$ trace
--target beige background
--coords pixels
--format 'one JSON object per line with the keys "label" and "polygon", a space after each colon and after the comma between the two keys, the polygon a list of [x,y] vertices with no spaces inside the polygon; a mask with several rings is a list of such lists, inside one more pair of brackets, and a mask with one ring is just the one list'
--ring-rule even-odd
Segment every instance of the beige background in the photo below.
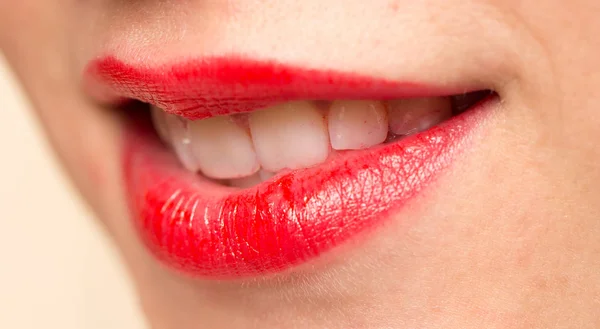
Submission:
{"label": "beige background", "polygon": [[115,252],[103,233],[95,224],[89,210],[85,208],[65,178],[51,154],[23,97],[0,54],[0,148],[2,154],[0,165],[0,329],[54,328],[67,329],[133,329],[144,328],[131,287]]}

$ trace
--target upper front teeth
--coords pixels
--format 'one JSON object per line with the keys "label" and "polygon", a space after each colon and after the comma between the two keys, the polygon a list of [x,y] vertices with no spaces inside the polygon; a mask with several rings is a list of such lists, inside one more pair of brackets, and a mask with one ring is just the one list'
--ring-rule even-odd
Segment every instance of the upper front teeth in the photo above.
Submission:
{"label": "upper front teeth", "polygon": [[265,110],[254,112],[249,115],[249,124],[255,148],[262,167],[269,171],[276,172],[286,168],[295,169],[311,166],[325,161],[329,154],[329,139],[326,128],[325,119],[312,102],[303,101],[278,104]]}
{"label": "upper front teeth", "polygon": [[335,101],[331,106],[328,117],[328,123],[332,149],[338,150],[367,148],[381,143],[386,140],[388,133],[388,120],[386,110],[383,103],[375,101]]}
{"label": "upper front teeth", "polygon": [[190,132],[191,144],[190,151],[196,161],[198,168],[207,176],[220,179],[242,177],[252,175],[260,169],[260,164],[254,149],[252,141],[247,131],[227,116],[219,116],[207,119],[191,122]]}
{"label": "upper front teeth", "polygon": [[364,149],[384,142],[390,132],[394,135],[406,135],[422,131],[447,119],[452,115],[451,101],[446,97],[423,99],[411,99],[385,102],[373,101],[336,101],[329,103],[306,101],[297,101],[278,104],[266,109],[247,114],[247,120],[240,120],[240,115],[215,117],[203,120],[191,121],[164,112],[157,108],[152,108],[152,117],[159,136],[172,146],[183,165],[191,171],[200,171],[208,177],[219,179],[234,179],[231,185],[243,187],[254,184],[283,169],[295,169],[307,167],[324,162],[332,151]]}

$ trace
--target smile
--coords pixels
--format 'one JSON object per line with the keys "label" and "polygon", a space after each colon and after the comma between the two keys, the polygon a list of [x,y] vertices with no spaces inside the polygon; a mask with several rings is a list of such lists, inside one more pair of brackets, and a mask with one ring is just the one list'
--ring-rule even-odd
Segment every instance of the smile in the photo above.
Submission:
{"label": "smile", "polygon": [[191,275],[215,278],[237,278],[280,272],[314,259],[357,236],[381,226],[393,212],[402,219],[402,207],[428,188],[469,145],[471,133],[498,102],[496,94],[484,88],[466,93],[460,85],[452,89],[379,79],[340,72],[310,69],[272,62],[243,59],[237,57],[204,59],[154,68],[131,66],[111,56],[91,62],[86,72],[86,86],[97,98],[110,101],[135,100],[148,104],[149,118],[132,120],[124,135],[123,170],[132,215],[144,241],[157,256],[168,264]]}

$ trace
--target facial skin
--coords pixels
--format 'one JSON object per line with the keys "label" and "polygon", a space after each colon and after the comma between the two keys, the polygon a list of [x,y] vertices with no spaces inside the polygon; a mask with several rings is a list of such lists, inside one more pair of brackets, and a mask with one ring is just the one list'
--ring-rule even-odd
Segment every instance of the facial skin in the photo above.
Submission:
{"label": "facial skin", "polygon": [[[25,0],[0,3],[0,46],[27,91],[49,139],[75,183],[119,247],[137,287],[143,308],[153,328],[600,328],[600,204],[600,128],[600,77],[596,68],[600,67],[600,5],[597,0],[539,1],[496,0],[402,1],[225,1]],[[81,74],[87,62],[107,49],[136,61],[152,63],[183,56],[221,54],[232,51],[253,56],[267,56],[304,65],[355,72],[383,78],[403,77],[444,84],[459,80],[481,88],[496,89],[503,103],[478,130],[475,143],[427,196],[413,200],[408,210],[392,215],[385,230],[374,232],[362,240],[303,268],[274,278],[220,282],[187,277],[163,266],[147,252],[134,231],[125,201],[121,170],[122,129],[127,129],[119,110],[100,105],[82,92]],[[56,220],[61,214],[52,214],[43,220]],[[124,41],[133,47],[119,47]]]}

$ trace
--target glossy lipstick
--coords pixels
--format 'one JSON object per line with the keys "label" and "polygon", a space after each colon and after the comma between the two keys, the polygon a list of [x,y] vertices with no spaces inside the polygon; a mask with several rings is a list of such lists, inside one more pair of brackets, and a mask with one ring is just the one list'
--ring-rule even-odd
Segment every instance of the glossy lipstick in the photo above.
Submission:
{"label": "glossy lipstick", "polygon": [[[365,150],[349,152],[314,167],[282,173],[252,188],[238,189],[222,186],[182,168],[173,154],[162,145],[149,125],[133,124],[125,131],[124,153],[124,178],[134,221],[147,245],[160,259],[189,274],[215,278],[229,278],[253,276],[282,271],[312,259],[362,233],[378,226],[420,192],[445,170],[466,143],[490,102],[482,102],[477,107],[431,129],[395,142]],[[86,82],[93,94],[105,100],[131,98],[154,104],[169,112],[193,119],[255,110],[272,103],[296,99],[348,99],[365,98],[378,99],[452,94],[439,88],[427,88],[410,83],[400,83],[344,73],[312,70],[268,62],[227,58],[194,61],[182,64],[153,68],[133,67],[110,56],[91,63],[87,71]]]}

